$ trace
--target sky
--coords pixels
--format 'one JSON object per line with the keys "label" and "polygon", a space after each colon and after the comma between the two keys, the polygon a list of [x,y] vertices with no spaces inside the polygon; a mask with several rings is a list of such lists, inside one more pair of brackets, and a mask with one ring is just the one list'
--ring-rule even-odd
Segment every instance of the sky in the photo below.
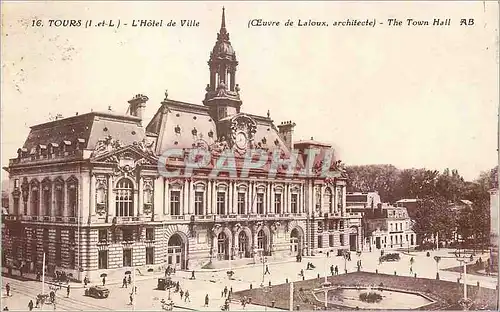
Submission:
{"label": "sky", "polygon": [[[89,2],[75,2],[2,2],[1,162],[4,167],[23,144],[32,125],[46,122],[58,113],[66,117],[91,111],[106,111],[110,105],[113,111],[126,113],[127,101],[139,93],[149,96],[145,118],[148,122],[159,107],[167,88],[170,99],[201,105],[209,78],[207,62],[220,25],[222,7],[226,7],[226,25],[239,62],[236,79],[240,86],[244,112],[265,115],[268,109],[275,124],[290,120],[296,123],[294,140],[311,139],[331,143],[346,165],[392,164],[399,168],[457,169],[469,181],[497,164],[497,136],[499,92],[498,2],[318,2]],[[377,27],[286,27],[282,25],[289,19],[296,22],[300,20],[335,21],[376,19]],[[93,20],[94,25],[101,20],[121,21],[121,28],[48,27],[49,19]],[[133,28],[129,24],[140,19],[169,21],[187,19],[200,21],[198,27]],[[408,17],[416,20],[451,19],[451,25],[443,27],[410,27],[405,24]],[[247,27],[251,19],[281,22],[279,27]],[[389,17],[404,21],[401,27],[386,25]],[[474,26],[459,26],[460,18],[474,19]],[[42,27],[32,27],[33,19],[45,23]],[[9,176],[2,170],[2,180]]]}

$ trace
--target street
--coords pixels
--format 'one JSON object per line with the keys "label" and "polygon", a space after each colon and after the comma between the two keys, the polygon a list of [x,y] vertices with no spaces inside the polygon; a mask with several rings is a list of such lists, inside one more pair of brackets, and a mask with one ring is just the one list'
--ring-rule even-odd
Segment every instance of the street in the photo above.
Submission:
{"label": "street", "polygon": [[[262,281],[262,264],[250,267],[234,268],[234,280],[229,280],[226,274],[227,269],[216,272],[195,272],[196,280],[190,280],[191,272],[178,272],[172,276],[172,281],[179,281],[181,289],[190,293],[190,303],[180,299],[179,293],[175,293],[173,288],[170,294],[175,306],[174,310],[194,309],[199,310],[219,310],[224,303],[225,299],[221,294],[225,286],[235,292],[249,288],[251,283],[253,288],[260,287]],[[349,273],[357,270],[356,262],[360,259],[362,263],[362,271],[383,273],[410,276],[410,260],[411,256],[400,253],[401,259],[396,262],[385,262],[379,265],[378,259],[381,251],[363,252],[359,258],[354,252],[350,261],[346,261],[341,257],[327,257],[323,254],[312,257],[304,257],[302,262],[269,263],[270,274],[264,275],[264,285],[270,284],[275,285],[291,281],[301,280],[300,269],[304,270],[305,279],[316,278],[319,273],[322,278],[325,273],[330,274],[330,265],[338,265],[339,274],[343,274],[345,264]],[[156,290],[157,278],[140,279],[136,277],[137,294],[134,299],[135,303],[131,306],[129,297],[132,287],[122,288],[121,282],[106,286],[110,289],[109,299],[97,299],[84,296],[83,284],[72,284],[70,297],[66,299],[66,287],[56,292],[56,310],[152,310],[161,311],[161,299],[167,299],[169,291]],[[461,274],[457,272],[443,271],[442,269],[459,265],[450,249],[442,249],[438,251],[431,251],[431,256],[426,258],[426,252],[412,252],[415,261],[412,267],[412,275],[416,273],[418,277],[435,279],[436,273],[436,264],[433,256],[438,255],[443,258],[439,264],[441,280],[456,281]],[[22,282],[8,277],[3,277],[2,308],[8,306],[9,310],[26,310],[29,300],[35,298],[36,294],[41,293],[41,282],[29,281]],[[493,276],[481,276],[467,274],[467,283],[474,286],[478,281],[482,287],[496,288],[497,279]],[[5,298],[5,286],[6,282],[10,283],[12,296]],[[242,306],[237,302],[231,302],[230,310],[242,310]],[[244,310],[261,310],[264,308],[254,305],[247,305]],[[316,267],[312,270],[306,270],[306,266],[309,261]],[[206,294],[210,297],[208,307],[203,307]],[[46,305],[43,310],[54,310],[53,305]],[[484,261],[487,253],[475,256],[474,261],[481,256]],[[48,284],[45,288],[46,293],[50,292]]]}

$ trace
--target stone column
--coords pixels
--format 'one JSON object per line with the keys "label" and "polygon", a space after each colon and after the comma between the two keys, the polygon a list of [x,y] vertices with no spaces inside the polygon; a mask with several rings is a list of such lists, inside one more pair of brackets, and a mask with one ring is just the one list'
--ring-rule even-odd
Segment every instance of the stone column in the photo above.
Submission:
{"label": "stone column", "polygon": [[96,178],[95,173],[91,172],[90,175],[90,187],[89,204],[90,202],[89,216],[95,216],[96,214]]}
{"label": "stone column", "polygon": [[188,213],[191,215],[195,214],[194,213],[194,184],[192,179],[190,179],[189,182],[189,201],[188,208],[189,206]]}
{"label": "stone column", "polygon": [[266,196],[265,211],[263,211],[267,214],[268,213],[274,213],[273,204],[272,204],[274,199],[273,195],[272,184],[273,183],[269,182],[266,187]]}
{"label": "stone column", "polygon": [[168,179],[164,179],[165,187],[165,198],[164,213],[165,215],[169,215],[171,214],[170,207],[170,190],[169,183],[170,183]]}
{"label": "stone column", "polygon": [[255,191],[254,187],[255,187],[253,180],[250,185],[250,204],[251,214],[255,214],[256,213],[255,208]]}
{"label": "stone column", "polygon": [[113,196],[114,198],[113,189],[113,177],[110,173],[107,178],[107,213],[109,217],[114,217],[115,215],[115,210],[113,206]]}
{"label": "stone column", "polygon": [[209,197],[211,189],[210,188],[210,182],[211,181],[207,180],[207,184],[205,190],[203,208],[204,209],[203,214],[205,215],[209,215],[209,211],[210,199]]}
{"label": "stone column", "polygon": [[157,177],[154,181],[153,211],[154,216],[154,220],[158,220],[160,213],[160,208],[163,204],[163,200],[164,196],[163,191],[163,184],[162,186],[163,178],[161,177]]}
{"label": "stone column", "polygon": [[211,208],[212,214],[216,214],[217,213],[216,206],[217,197],[216,190],[216,181],[214,180],[212,180],[212,186]]}
{"label": "stone column", "polygon": [[227,205],[227,213],[228,215],[233,213],[233,181],[229,181],[228,186],[228,193],[227,200],[228,198]]}
{"label": "stone column", "polygon": [[238,193],[236,183],[236,181],[234,181],[233,184],[233,212],[234,214],[238,214]]}
{"label": "stone column", "polygon": [[187,179],[185,179],[184,182],[183,191],[183,197],[181,209],[181,213],[179,214],[183,215],[188,214],[189,200],[189,187]]}
{"label": "stone column", "polygon": [[138,192],[138,203],[137,212],[137,216],[142,216],[143,214],[143,195],[144,191],[143,178],[141,175],[139,179]]}

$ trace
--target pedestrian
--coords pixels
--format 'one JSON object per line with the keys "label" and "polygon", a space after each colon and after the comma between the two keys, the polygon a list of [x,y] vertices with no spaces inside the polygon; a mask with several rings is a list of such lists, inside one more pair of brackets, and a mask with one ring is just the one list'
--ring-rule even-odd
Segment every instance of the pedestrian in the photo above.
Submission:
{"label": "pedestrian", "polygon": [[84,279],[84,287],[85,289],[88,283],[88,278],[87,275]]}
{"label": "pedestrian", "polygon": [[338,267],[336,264],[334,271],[335,269],[335,275],[338,275]]}
{"label": "pedestrian", "polygon": [[181,301],[183,298],[184,292],[181,288],[180,295]]}
{"label": "pedestrian", "polygon": [[122,281],[122,288],[127,288],[127,281],[125,276]]}
{"label": "pedestrian", "polygon": [[5,287],[6,288],[6,292],[7,296],[10,296],[10,285],[8,282]]}
{"label": "pedestrian", "polygon": [[67,296],[69,299],[70,291],[70,286],[68,283],[67,290]]}
{"label": "pedestrian", "polygon": [[105,275],[102,280],[103,287],[104,285],[105,287],[106,280]]}
{"label": "pedestrian", "polygon": [[195,278],[195,271],[193,270],[191,275],[191,279],[194,280]]}
{"label": "pedestrian", "polygon": [[221,294],[221,298],[224,297],[224,291],[222,289]]}
{"label": "pedestrian", "polygon": [[328,251],[326,254],[326,255],[328,258],[330,254],[329,253]]}
{"label": "pedestrian", "polygon": [[300,276],[304,276],[304,271],[305,270],[301,269],[300,274]]}
{"label": "pedestrian", "polygon": [[205,307],[208,307],[209,303],[209,298],[208,294],[206,294],[204,304]]}
{"label": "pedestrian", "polygon": [[190,295],[188,290],[186,290],[185,295],[185,302],[188,301],[190,302],[190,296],[189,298]]}
{"label": "pedestrian", "polygon": [[128,304],[132,305],[133,303],[133,293],[131,293],[129,297],[130,303]]}
{"label": "pedestrian", "polygon": [[410,265],[410,275],[413,275],[412,265],[411,267]]}
{"label": "pedestrian", "polygon": [[128,284],[131,284],[132,282],[131,275],[129,275],[128,278]]}
{"label": "pedestrian", "polygon": [[32,300],[30,300],[28,304],[28,308],[30,312],[31,310],[32,312],[33,308],[34,305]]}
{"label": "pedestrian", "polygon": [[225,285],[223,292],[225,297],[227,295],[228,291],[227,285],[226,287]]}
{"label": "pedestrian", "polygon": [[270,273],[268,266],[269,265],[266,265],[265,270],[265,275],[267,274],[271,274]]}
{"label": "pedestrian", "polygon": [[35,309],[36,308],[40,307],[39,306],[40,300],[37,296],[36,301]]}
{"label": "pedestrian", "polygon": [[134,286],[134,293],[137,294],[137,286]]}

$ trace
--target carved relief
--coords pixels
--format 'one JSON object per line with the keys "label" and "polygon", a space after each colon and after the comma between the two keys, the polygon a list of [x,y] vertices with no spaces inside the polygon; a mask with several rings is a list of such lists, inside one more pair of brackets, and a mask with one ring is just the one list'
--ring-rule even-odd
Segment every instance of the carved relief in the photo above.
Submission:
{"label": "carved relief", "polygon": [[150,178],[144,178],[143,185],[143,213],[146,215],[151,215],[153,208],[154,183],[154,181]]}
{"label": "carved relief", "polygon": [[100,216],[105,216],[107,212],[107,181],[106,176],[102,175],[98,175],[100,176],[96,176],[96,214]]}
{"label": "carved relief", "polygon": [[95,157],[102,154],[106,153],[121,147],[123,146],[123,143],[118,140],[113,139],[109,134],[108,136],[102,139],[98,140],[98,141],[95,146],[94,150],[91,154],[91,157]]}

